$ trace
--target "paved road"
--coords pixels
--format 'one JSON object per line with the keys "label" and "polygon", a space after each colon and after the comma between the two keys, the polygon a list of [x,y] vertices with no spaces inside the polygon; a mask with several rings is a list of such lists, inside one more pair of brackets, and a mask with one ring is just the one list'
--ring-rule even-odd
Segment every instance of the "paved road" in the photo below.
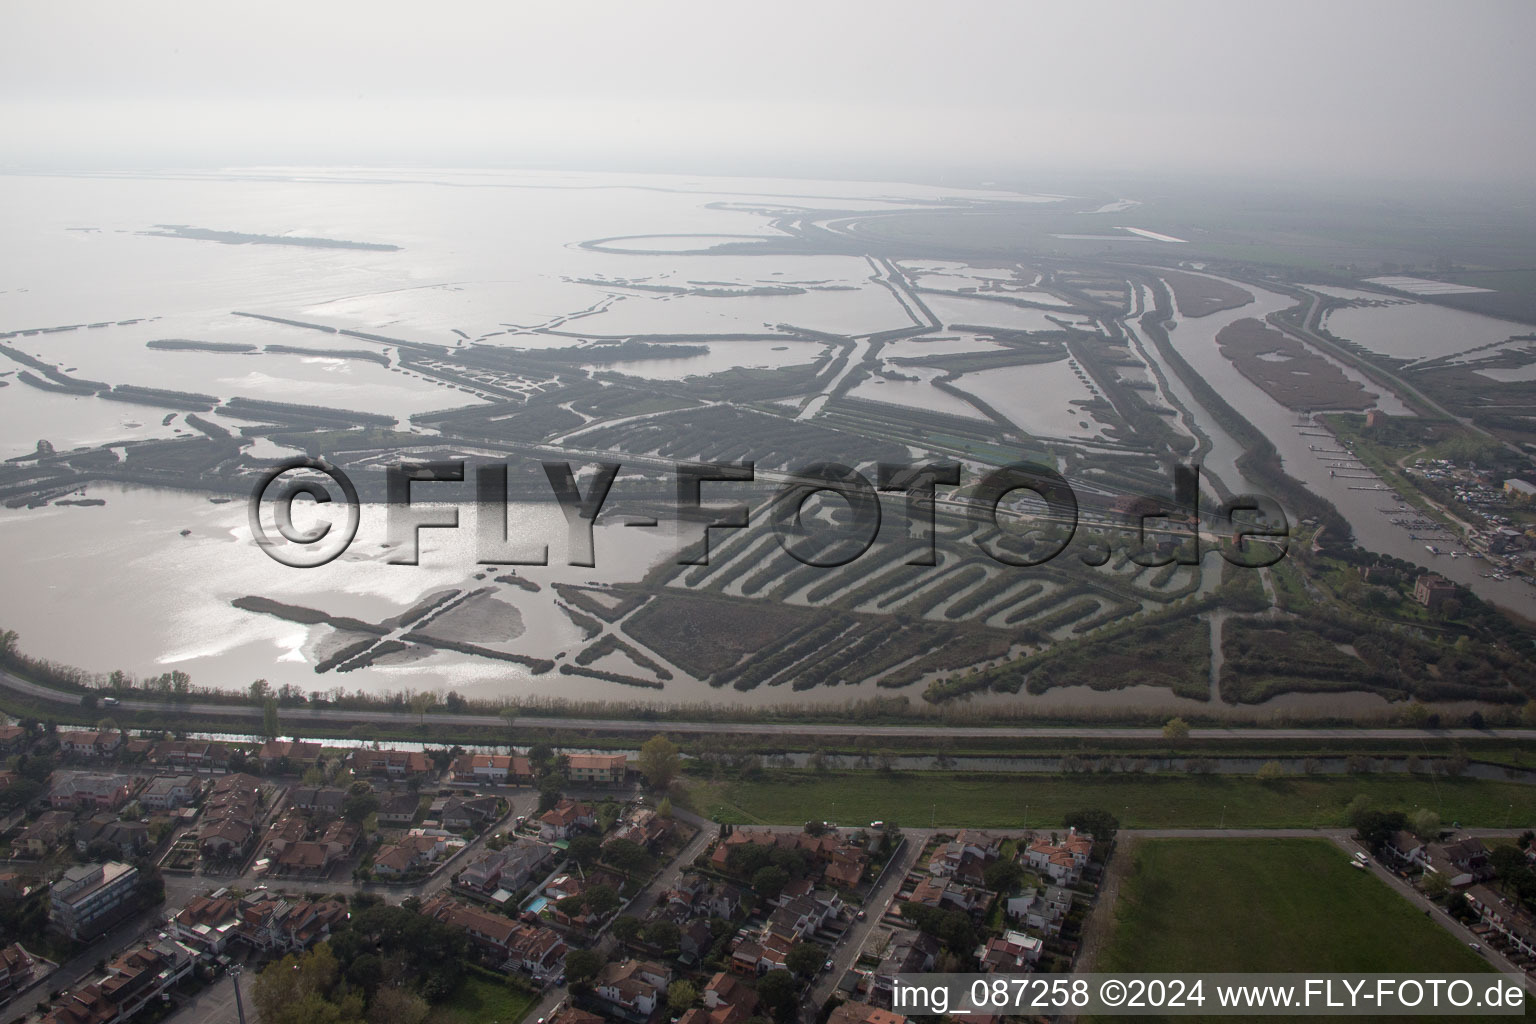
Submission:
{"label": "paved road", "polygon": [[92,943],[75,956],[59,965],[58,970],[49,976],[43,984],[26,993],[0,1011],[0,1024],[8,1024],[24,1017],[53,992],[71,989],[95,973],[96,964],[114,957],[158,922],[162,913],[157,909],[129,919]]}
{"label": "paved road", "polygon": [[[941,735],[948,738],[1089,739],[1162,739],[1160,727],[1044,726],[947,726],[939,723],[915,725],[880,725],[824,722],[756,723],[608,719],[433,713],[423,717],[408,713],[321,708],[289,707],[281,710],[282,720],[290,726],[303,723],[328,723],[337,728],[360,723],[417,724],[422,721],[451,726],[590,730],[642,734],[662,732],[677,734],[879,737],[896,738]],[[1536,741],[1536,729],[1518,728],[1471,729],[1194,727],[1190,734],[1192,739],[1256,740],[1260,739],[1309,740],[1490,739]],[[258,723],[263,711],[255,706],[200,702],[175,704],[126,698],[119,705],[123,710],[246,718]],[[64,704],[77,703],[70,695],[0,671],[0,685],[33,698]]]}
{"label": "paved road", "polygon": [[878,886],[871,890],[864,903],[865,918],[852,923],[831,956],[835,966],[817,977],[810,990],[810,1008],[817,1011],[835,991],[838,982],[855,963],[870,935],[879,925],[906,875],[912,868],[931,835],[930,830],[906,829],[904,844],[893,858]]}

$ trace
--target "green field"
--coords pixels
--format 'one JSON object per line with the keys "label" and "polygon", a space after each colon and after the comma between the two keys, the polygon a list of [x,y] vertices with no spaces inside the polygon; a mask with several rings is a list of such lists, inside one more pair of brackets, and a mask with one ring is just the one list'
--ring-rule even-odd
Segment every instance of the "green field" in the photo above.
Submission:
{"label": "green field", "polygon": [[1323,839],[1169,839],[1139,841],[1129,855],[1135,859],[1120,888],[1111,936],[1094,969],[1107,972],[1322,972],[1436,973],[1490,971],[1493,966],[1423,914],[1377,876],[1349,868],[1347,852]]}
{"label": "green field", "polygon": [[1251,777],[1176,775],[1057,775],[977,774],[774,771],[752,781],[691,783],[688,795],[695,811],[723,822],[792,824],[821,819],[856,825],[879,819],[913,827],[944,825],[999,828],[1058,825],[1065,814],[1085,808],[1101,808],[1117,816],[1125,827],[1315,827],[1343,825],[1345,808],[1356,795],[1366,794],[1384,809],[1428,808],[1439,813],[1444,821],[1477,827],[1518,826],[1536,820],[1536,786],[1480,780],[1377,775],[1344,777],[1320,776],[1261,782]]}
{"label": "green field", "polygon": [[512,990],[504,983],[473,973],[466,975],[451,999],[434,1006],[428,1019],[428,1024],[517,1024],[537,1002],[536,996],[526,993]]}

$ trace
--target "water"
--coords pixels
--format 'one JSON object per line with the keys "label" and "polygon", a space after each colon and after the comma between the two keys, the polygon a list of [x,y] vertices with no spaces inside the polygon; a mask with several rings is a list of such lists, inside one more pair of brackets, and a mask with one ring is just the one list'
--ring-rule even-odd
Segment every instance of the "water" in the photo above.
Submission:
{"label": "water", "polygon": [[[0,226],[11,243],[0,250],[0,331],[113,321],[113,327],[27,336],[10,343],[88,378],[211,393],[329,404],[397,416],[476,402],[475,396],[370,362],[335,359],[314,350],[343,347],[396,355],[394,346],[231,316],[241,309],[428,343],[563,347],[587,337],[658,333],[699,335],[709,354],[676,360],[636,360],[612,368],[657,381],[745,366],[800,366],[825,352],[823,343],[798,339],[720,340],[720,334],[781,332],[780,325],[854,335],[910,326],[913,321],[867,260],[845,256],[683,256],[706,235],[763,236],[768,208],[888,209],[955,190],[894,185],[534,173],[311,171],[272,169],[241,177],[7,177]],[[484,637],[485,646],[530,655],[572,654],[584,645],[547,586],[536,594],[476,576],[469,520],[458,532],[426,531],[421,566],[385,565],[381,509],[369,507],[352,553],[320,570],[291,570],[268,560],[251,542],[243,502],[215,505],[199,494],[92,485],[107,506],[0,510],[0,539],[9,578],[31,581],[0,594],[0,624],[19,631],[26,651],[104,673],[119,667],[142,677],[180,667],[199,684],[242,688],[258,677],[311,689],[454,688],[467,695],[717,700],[720,695],[681,672],[659,692],[444,653],[341,675],[315,675],[312,665],[339,642],[333,630],[232,609],[230,599],[251,593],[373,622],[398,614],[435,589],[493,587],[521,624]],[[1173,343],[1277,443],[1292,470],[1338,502],[1366,545],[1418,560],[1425,554],[1374,510],[1381,498],[1339,490],[1294,428],[1294,418],[1238,375],[1210,341],[1221,323],[1284,306],[1285,298],[1258,290],[1256,306],[1181,323]],[[0,390],[0,457],[30,452],[41,437],[62,449],[190,432],[177,411],[44,392],[15,382]],[[1098,438],[1103,427],[1070,401],[1093,397],[1068,361],[966,374],[958,382],[1038,436]],[[669,525],[650,531],[599,525],[597,569],[563,567],[564,518],[548,504],[517,506],[519,535],[550,538],[554,566],[518,570],[533,581],[634,581],[683,543]],[[141,235],[157,223],[394,244],[398,251],[223,244]],[[1045,312],[961,295],[924,295],[943,320],[1045,332],[1058,329]],[[1054,305],[1030,271],[915,260],[905,269],[945,289],[1000,282],[1013,293]],[[980,419],[975,409],[927,384],[936,371],[896,367],[921,382],[861,382],[854,395]],[[146,349],[157,337],[299,347],[310,354],[244,354]],[[1037,699],[1042,706],[1134,706],[1173,698],[1159,690],[1103,695],[1056,692]],[[885,346],[881,357],[984,350],[992,344],[967,333],[952,340],[907,339]],[[805,289],[795,295],[663,295],[625,287],[627,281],[706,290],[783,284]],[[637,256],[591,250],[577,242],[618,236],[668,237],[676,246]],[[1480,591],[1531,601],[1532,588],[1472,579],[1481,563],[1463,561],[1434,566]],[[1207,462],[1235,490],[1242,489],[1230,438],[1207,424],[1216,446]],[[838,702],[875,692],[871,685],[854,692],[825,687],[792,695],[796,702]],[[777,702],[787,695],[765,688],[729,698],[744,704]],[[248,450],[258,458],[281,458],[295,451],[262,439]],[[1362,694],[1330,697],[1330,708],[1352,707],[1381,699]],[[1343,313],[1423,313],[1437,308],[1411,304]],[[1007,202],[1052,202],[1053,198],[970,193]]]}
{"label": "water", "polygon": [[1505,340],[1515,335],[1532,333],[1528,326],[1477,314],[1425,303],[1402,302],[1391,305],[1341,308],[1326,313],[1323,324],[1329,332],[1383,355],[1415,360],[1445,356]]}
{"label": "water", "polygon": [[949,327],[959,324],[1038,332],[1059,331],[1062,327],[1049,318],[1060,314],[1018,306],[1005,302],[958,295],[923,294],[922,298],[936,317]]}
{"label": "water", "polygon": [[[1511,580],[1501,582],[1481,577],[1486,565],[1480,560],[1429,556],[1422,541],[1414,540],[1409,531],[1392,524],[1378,509],[1397,503],[1386,490],[1359,490],[1351,488],[1371,486],[1374,481],[1331,477],[1328,463],[1338,458],[1312,449],[1341,447],[1333,438],[1308,436],[1323,429],[1315,425],[1299,425],[1297,414],[1279,404],[1240,374],[1215,345],[1214,336],[1227,322],[1245,315],[1260,317],[1293,304],[1288,297],[1246,284],[1256,302],[1237,310],[1181,321],[1169,337],[1182,356],[1232,405],[1276,446],[1287,472],[1333,503],[1349,522],[1359,546],[1420,564],[1432,563],[1433,570],[1472,589],[1476,594],[1528,617],[1536,617],[1536,589]],[[1417,305],[1391,308],[1412,310],[1433,308]],[[1393,410],[1383,395],[1383,406]]]}
{"label": "water", "polygon": [[[486,646],[540,657],[579,648],[580,633],[555,605],[549,581],[621,581],[638,579],[653,563],[674,554],[679,540],[669,527],[646,530],[598,527],[594,569],[564,567],[566,526],[558,507],[544,503],[515,503],[509,515],[514,542],[549,543],[551,566],[517,567],[516,574],[544,585],[537,594],[491,580],[508,569],[496,568],[478,581],[471,509],[462,515],[459,531],[423,530],[420,565],[387,565],[382,507],[365,505],[359,535],[345,556],[319,569],[294,569],[273,562],[251,540],[244,501],[215,504],[193,493],[93,484],[86,494],[107,500],[106,506],[0,510],[0,535],[10,576],[36,581],[24,591],[9,587],[0,598],[0,622],[21,634],[24,650],[103,674],[119,667],[142,678],[175,668],[190,672],[197,684],[242,688],[259,677],[312,690],[341,686],[374,690],[495,685],[503,695],[613,696],[613,684],[551,674],[535,677],[520,665],[441,654],[398,667],[375,667],[354,673],[317,675],[312,667],[331,627],[305,625],[231,607],[231,599],[250,594],[373,622],[404,612],[426,594],[445,589],[496,588],[498,598],[518,609],[525,631],[509,642],[481,639]],[[90,623],[91,643],[80,643],[84,623]]]}
{"label": "water", "polygon": [[864,379],[850,393],[851,397],[920,409],[986,422],[988,418],[971,404],[956,396],[934,386],[931,381],[946,374],[942,369],[913,366],[892,366],[885,364],[894,372],[906,377],[918,377],[917,381],[875,376]]}
{"label": "water", "polygon": [[1063,359],[1049,363],[1005,367],[965,374],[955,381],[955,386],[978,397],[1000,411],[1027,433],[1038,436],[1091,439],[1102,437],[1104,428],[1089,411],[1070,403],[1093,400],[1097,395],[1077,374],[1081,371],[1075,360]]}
{"label": "water", "polygon": [[708,353],[690,357],[587,364],[594,370],[611,370],[632,376],[654,380],[680,380],[686,377],[713,374],[739,367],[756,368],[779,368],[815,363],[827,350],[828,346],[813,342],[774,339],[757,341],[712,341],[707,343]]}

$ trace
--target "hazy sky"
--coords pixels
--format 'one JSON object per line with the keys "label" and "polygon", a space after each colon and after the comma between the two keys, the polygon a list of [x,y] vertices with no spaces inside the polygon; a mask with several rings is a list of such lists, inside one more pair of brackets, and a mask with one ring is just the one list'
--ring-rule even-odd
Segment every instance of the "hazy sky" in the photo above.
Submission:
{"label": "hazy sky", "polygon": [[903,0],[730,3],[513,3],[267,2],[246,5],[146,2],[9,4],[0,24],[0,167],[280,163],[759,166],[768,171],[818,167],[941,168],[985,174],[1032,167],[1318,171],[1353,177],[1519,179],[1535,167],[1536,3],[1326,2],[914,3]]}

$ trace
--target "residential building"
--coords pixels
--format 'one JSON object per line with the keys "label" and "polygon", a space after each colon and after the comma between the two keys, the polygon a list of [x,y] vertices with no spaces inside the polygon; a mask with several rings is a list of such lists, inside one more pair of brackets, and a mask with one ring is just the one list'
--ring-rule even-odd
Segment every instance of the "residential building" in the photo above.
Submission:
{"label": "residential building", "polygon": [[57,732],[56,736],[62,754],[66,756],[89,757],[109,757],[114,755],[123,743],[123,733],[116,731],[96,731],[62,730]]}
{"label": "residential building", "polygon": [[1447,600],[1456,596],[1457,586],[1446,578],[1433,573],[1426,573],[1416,578],[1414,590],[1414,597],[1417,602],[1432,611],[1438,608]]}
{"label": "residential building", "polygon": [[1069,830],[1068,834],[1059,840],[1038,836],[1030,842],[1025,852],[1025,860],[1030,868],[1048,877],[1058,885],[1071,885],[1077,882],[1084,866],[1088,863],[1092,850],[1092,840],[1086,836],[1077,834],[1075,830]]}
{"label": "residential building", "polygon": [[[977,830],[962,830],[953,840],[939,845],[930,859],[928,867],[930,873],[944,877],[954,877],[967,862],[978,863],[982,868],[998,859],[1001,849],[1001,840],[989,833]],[[975,882],[980,880],[980,868],[977,869]]]}
{"label": "residential building", "polygon": [[32,956],[18,943],[13,942],[0,949],[0,1004],[7,1002],[17,993],[31,985],[37,975],[36,964]]}
{"label": "residential building", "polygon": [[594,981],[593,994],[617,1015],[632,1021],[645,1021],[654,1013],[670,982],[670,972],[663,966],[652,962],[631,959],[607,964]]}
{"label": "residential building", "polygon": [[342,814],[347,795],[346,791],[335,787],[296,787],[290,793],[288,805],[313,815],[321,817],[337,817]]}
{"label": "residential building", "polygon": [[240,903],[235,897],[227,895],[225,889],[208,896],[194,896],[171,920],[170,929],[178,940],[209,955],[224,953],[240,922]]}
{"label": "residential building", "polygon": [[1460,888],[1492,877],[1494,872],[1489,859],[1487,849],[1479,839],[1471,838],[1454,843],[1430,845],[1424,870],[1441,876],[1450,886]]}
{"label": "residential building", "polygon": [[450,775],[454,782],[464,784],[488,784],[499,785],[531,782],[533,778],[532,768],[528,758],[520,755],[464,754],[455,760],[450,767]]}
{"label": "residential building", "polygon": [[268,740],[260,749],[257,755],[262,771],[270,772],[285,758],[292,770],[301,771],[318,763],[322,751],[321,744],[301,741]]}
{"label": "residential building", "polygon": [[53,886],[50,893],[50,927],[71,939],[95,938],[107,926],[128,911],[138,883],[138,871],[130,865],[118,862],[81,865],[69,868]]}
{"label": "residential building", "polygon": [[1483,885],[1476,885],[1466,890],[1464,894],[1468,903],[1480,916],[1481,920],[1506,939],[1517,952],[1510,957],[1516,961],[1536,958],[1536,917],[1514,902]]}
{"label": "residential building", "polygon": [[82,986],[62,997],[42,1016],[40,1024],[118,1024],[129,1020],[192,972],[195,960],[191,952],[173,940],[167,939],[129,952],[110,962],[104,979]]}
{"label": "residential building", "polygon": [[1014,974],[1028,972],[1040,957],[1043,946],[1042,939],[1018,931],[1008,930],[1001,936],[991,938],[974,952],[983,971],[990,973]]}
{"label": "residential building", "polygon": [[941,948],[934,937],[909,929],[901,929],[892,933],[884,948],[880,962],[871,974],[869,995],[870,1001],[881,1007],[889,1008],[892,1004],[892,997],[895,979],[898,975],[926,973],[933,970]]}
{"label": "residential building", "polygon": [[45,812],[23,830],[12,843],[14,853],[33,858],[42,858],[62,844],[71,832],[74,824],[74,816],[71,812],[59,810]]}
{"label": "residential building", "polygon": [[559,933],[547,926],[522,922],[460,903],[446,896],[438,896],[421,907],[422,913],[439,921],[465,930],[474,946],[503,969],[520,971],[538,980],[552,978],[561,973],[567,948]]}
{"label": "residential building", "polygon": [[335,900],[308,901],[295,896],[262,890],[243,897],[240,904],[239,921],[232,935],[260,952],[271,953],[300,952],[327,938],[347,917],[346,905]]}
{"label": "residential building", "polygon": [[568,839],[574,831],[594,829],[596,821],[594,811],[583,803],[567,798],[559,801],[556,806],[539,817],[540,838],[547,842]]}
{"label": "residential building", "polygon": [[51,807],[62,808],[115,810],[127,802],[131,789],[131,780],[126,775],[72,772],[62,772],[57,775],[48,797]]}
{"label": "residential building", "polygon": [[173,740],[159,743],[150,750],[149,759],[152,763],[168,765],[172,767],[208,770],[227,766],[230,755],[230,749],[222,743],[190,740]]}
{"label": "residential building", "polygon": [[79,853],[86,854],[93,845],[108,847],[116,851],[112,855],[119,858],[129,858],[150,847],[149,826],[139,821],[120,821],[113,812],[100,812],[76,827],[74,834],[74,846]]}
{"label": "residential building", "polygon": [[425,776],[435,770],[433,762],[424,752],[387,749],[358,749],[353,752],[350,759],[350,767],[356,775],[380,775],[395,777]]}
{"label": "residential building", "polygon": [[514,892],[525,887],[533,880],[535,875],[553,856],[549,846],[526,839],[521,839],[499,851],[487,851],[461,871],[456,880],[457,884],[485,897],[500,891]]}
{"label": "residential building", "polygon": [[1383,854],[1399,868],[1405,870],[1422,869],[1428,861],[1429,847],[1407,830],[1398,830],[1383,847]]}
{"label": "residential building", "polygon": [[444,837],[415,833],[402,837],[399,842],[381,847],[374,857],[373,872],[381,877],[394,878],[426,870],[445,856],[447,849]]}
{"label": "residential building", "polygon": [[148,810],[155,811],[175,810],[192,802],[201,791],[202,783],[195,775],[180,775],[178,776],[162,776],[151,780],[139,794],[138,798],[141,805]]}
{"label": "residential building", "polygon": [[412,792],[380,793],[378,809],[375,813],[380,824],[408,826],[414,823],[422,802],[421,797]]}
{"label": "residential building", "polygon": [[0,724],[0,754],[7,755],[18,752],[25,746],[28,736],[26,730],[18,725]]}
{"label": "residential building", "polygon": [[495,820],[500,809],[500,802],[495,796],[465,797],[448,797],[436,814],[441,827],[455,832],[478,831],[487,824]]}
{"label": "residential building", "polygon": [[227,860],[247,855],[253,846],[262,814],[263,792],[260,780],[243,773],[222,777],[214,785],[204,805],[198,836],[199,848],[204,859]]}
{"label": "residential building", "polygon": [[622,754],[569,754],[568,778],[573,785],[622,785],[627,771],[627,756]]}
{"label": "residential building", "polygon": [[858,1001],[850,1001],[842,1004],[832,1011],[826,1024],[907,1024],[907,1017],[895,1012]]}
{"label": "residential building", "polygon": [[654,850],[671,829],[669,820],[658,815],[653,809],[641,807],[633,811],[619,823],[614,832],[604,843],[621,839],[629,841],[647,850]]}
{"label": "residential building", "polygon": [[1020,922],[1030,931],[1051,935],[1059,933],[1062,921],[1071,910],[1073,900],[1070,891],[1057,886],[1047,886],[1042,889],[1031,887],[1006,901],[1006,913],[1009,918]]}

